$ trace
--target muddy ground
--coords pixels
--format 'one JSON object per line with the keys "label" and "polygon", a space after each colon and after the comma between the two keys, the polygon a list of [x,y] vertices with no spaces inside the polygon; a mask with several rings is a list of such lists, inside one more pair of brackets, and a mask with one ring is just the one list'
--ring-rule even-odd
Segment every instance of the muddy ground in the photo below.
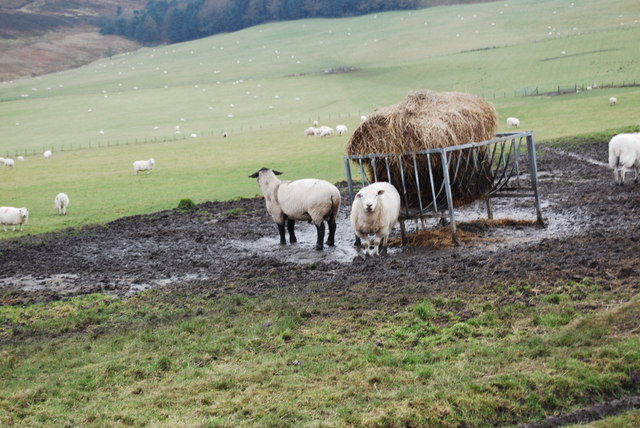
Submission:
{"label": "muddy ground", "polygon": [[[200,204],[194,211],[169,210],[148,215],[123,218],[106,225],[33,236],[28,235],[0,242],[0,305],[50,301],[88,293],[100,292],[126,297],[157,286],[213,297],[225,294],[276,297],[315,295],[344,299],[354,304],[390,310],[430,296],[480,292],[484,285],[499,283],[514,284],[531,283],[539,293],[559,282],[590,277],[605,279],[609,287],[638,289],[640,282],[638,259],[640,252],[640,185],[630,181],[623,187],[614,186],[611,172],[606,164],[607,141],[570,150],[545,146],[539,147],[538,163],[542,211],[547,224],[544,228],[530,224],[495,227],[469,221],[484,217],[484,205],[479,202],[457,213],[460,231],[472,237],[458,247],[445,245],[391,249],[387,257],[364,260],[357,258],[348,221],[349,204],[345,187],[335,246],[320,253],[314,249],[315,227],[308,224],[298,224],[298,245],[280,246],[276,228],[266,212],[262,198]],[[620,403],[613,401],[531,426],[560,426],[568,423],[591,420],[620,411]],[[532,198],[495,201],[494,217],[536,220]],[[635,402],[622,408],[638,407],[638,397],[629,397]]]}
{"label": "muddy ground", "polygon": [[[261,197],[225,202],[210,202],[199,205],[194,211],[169,210],[148,215],[123,218],[105,225],[34,236],[26,235],[0,242],[0,304],[50,301],[76,295],[99,292],[125,297],[153,287],[170,287],[214,296],[227,293],[242,293],[248,295],[302,295],[312,293],[330,296],[362,295],[362,287],[367,286],[367,304],[391,306],[438,293],[448,294],[495,282],[530,282],[539,285],[587,277],[606,278],[614,283],[634,286],[639,283],[640,230],[639,226],[640,186],[632,181],[621,187],[614,185],[611,172],[606,165],[607,143],[603,142],[571,150],[539,146],[538,163],[542,211],[548,227],[542,228],[531,225],[488,227],[481,224],[458,225],[476,237],[458,247],[446,246],[391,249],[390,254],[379,260],[354,261],[353,235],[348,222],[349,203],[345,189],[334,247],[319,252],[314,249],[315,227],[307,223],[297,224],[299,244],[280,246],[276,227],[266,213]],[[536,219],[532,198],[495,201],[495,218]],[[484,204],[479,203],[456,213],[461,221],[484,217]]]}

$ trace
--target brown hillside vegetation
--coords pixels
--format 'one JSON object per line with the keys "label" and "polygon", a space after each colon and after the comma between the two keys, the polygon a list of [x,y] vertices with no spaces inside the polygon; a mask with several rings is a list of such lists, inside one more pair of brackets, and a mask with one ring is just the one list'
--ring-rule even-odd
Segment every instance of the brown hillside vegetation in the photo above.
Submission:
{"label": "brown hillside vegetation", "polygon": [[103,36],[99,34],[99,28],[90,21],[102,15],[114,13],[118,6],[129,8],[143,8],[145,0],[118,1],[114,0],[52,0],[45,3],[26,0],[0,0],[0,81],[9,80],[25,76],[34,76],[76,67],[106,56],[134,50],[140,46],[136,43],[118,36]]}

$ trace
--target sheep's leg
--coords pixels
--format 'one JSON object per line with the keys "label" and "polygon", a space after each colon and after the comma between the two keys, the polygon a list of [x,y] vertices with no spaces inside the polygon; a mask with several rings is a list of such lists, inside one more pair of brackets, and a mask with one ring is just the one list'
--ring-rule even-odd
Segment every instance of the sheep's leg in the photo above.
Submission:
{"label": "sheep's leg", "polygon": [[7,232],[7,229],[5,224],[2,225],[3,227],[4,232]]}
{"label": "sheep's leg", "polygon": [[387,253],[388,241],[388,235],[387,237],[383,237],[380,242],[380,250],[379,254],[384,255],[388,254]]}
{"label": "sheep's leg", "polygon": [[280,237],[280,244],[282,245],[286,245],[285,232],[285,228],[284,224],[285,223],[281,224],[278,223],[277,225]]}
{"label": "sheep's leg", "polygon": [[297,242],[297,239],[295,235],[295,220],[294,220],[287,218],[286,222],[287,224],[287,231],[288,229],[290,243],[292,244]]}
{"label": "sheep's leg", "polygon": [[326,243],[330,246],[334,246],[335,242],[336,222],[335,218],[333,215],[328,221],[329,231],[329,235]]}
{"label": "sheep's leg", "polygon": [[316,225],[317,231],[317,237],[316,250],[323,250],[323,244],[325,232],[325,226],[323,221],[321,221],[319,225]]}

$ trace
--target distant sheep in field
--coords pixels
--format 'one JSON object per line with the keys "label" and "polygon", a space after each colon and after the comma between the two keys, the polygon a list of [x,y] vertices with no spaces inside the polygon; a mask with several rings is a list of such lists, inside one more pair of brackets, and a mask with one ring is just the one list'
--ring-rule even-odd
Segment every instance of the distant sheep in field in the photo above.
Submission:
{"label": "distant sheep in field", "polygon": [[321,137],[325,137],[332,136],[334,133],[334,129],[328,126],[321,126],[319,135]]}
{"label": "distant sheep in field", "polygon": [[67,207],[69,204],[69,198],[67,194],[62,192],[58,194],[57,194],[54,200],[54,205],[57,210],[59,215],[66,215],[67,213]]}
{"label": "distant sheep in field", "polygon": [[24,161],[24,157],[22,156],[18,156],[17,159],[19,161]]}
{"label": "distant sheep in field", "polygon": [[316,128],[312,127],[307,127],[304,132],[305,136],[314,136],[315,134]]}
{"label": "distant sheep in field", "polygon": [[1,157],[0,158],[0,164],[4,165],[4,162],[5,158]]}
{"label": "distant sheep in field", "polygon": [[50,159],[52,155],[52,151],[50,150],[46,150],[45,152],[44,150],[43,157],[46,159]]}
{"label": "distant sheep in field", "polygon": [[366,121],[367,120],[367,116],[366,115],[362,115],[360,118],[362,122]]}
{"label": "distant sheep in field", "polygon": [[617,104],[617,98],[615,97],[610,97],[609,100],[610,106],[613,106]]}
{"label": "distant sheep in field", "polygon": [[0,224],[2,224],[3,229],[6,233],[7,231],[6,225],[13,225],[13,231],[15,231],[16,225],[20,225],[20,231],[22,231],[22,226],[27,223],[29,215],[28,209],[24,207],[23,208],[7,207],[0,207]]}
{"label": "distant sheep in field", "polygon": [[280,236],[280,244],[285,246],[285,223],[289,234],[290,243],[296,243],[297,239],[295,235],[295,220],[313,222],[317,230],[316,250],[323,250],[323,243],[325,232],[324,220],[328,223],[329,233],[326,243],[330,246],[334,245],[336,226],[336,218],[340,207],[341,199],[340,193],[336,186],[324,180],[310,178],[291,181],[281,181],[276,177],[282,173],[268,168],[263,168],[248,177],[257,179],[265,199],[266,209],[276,223]]}
{"label": "distant sheep in field", "polygon": [[317,120],[314,120],[312,123],[313,127],[318,127],[319,124]]}
{"label": "distant sheep in field", "polygon": [[374,255],[379,255],[381,250],[385,254],[390,232],[398,220],[400,212],[400,195],[394,186],[387,182],[375,182],[361,189],[356,195],[351,208],[350,221],[360,245],[360,254],[366,256],[371,252]]}
{"label": "distant sheep in field", "polygon": [[134,175],[136,175],[141,171],[146,171],[150,172],[154,167],[155,165],[155,159],[151,158],[147,160],[143,160],[135,161],[133,164],[134,171]]}
{"label": "distant sheep in field", "polygon": [[4,165],[7,167],[13,168],[15,165],[15,161],[13,159],[9,158],[5,158],[4,161]]}
{"label": "distant sheep in field", "polygon": [[511,127],[516,127],[516,128],[520,126],[520,122],[518,118],[512,117],[508,117],[506,121],[507,125]]}
{"label": "distant sheep in field", "polygon": [[630,170],[634,170],[635,174],[634,180],[637,184],[640,167],[640,133],[622,133],[614,136],[609,143],[609,165],[613,170],[614,180],[618,185],[623,185],[626,173]]}
{"label": "distant sheep in field", "polygon": [[341,124],[336,126],[336,131],[339,136],[341,136],[349,131],[346,125]]}

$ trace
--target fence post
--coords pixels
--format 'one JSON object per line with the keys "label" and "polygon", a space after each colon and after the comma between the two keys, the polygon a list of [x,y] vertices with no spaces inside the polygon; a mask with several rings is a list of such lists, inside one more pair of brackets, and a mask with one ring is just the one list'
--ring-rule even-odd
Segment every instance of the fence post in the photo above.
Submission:
{"label": "fence post", "polygon": [[448,168],[449,168],[446,152],[443,148],[440,149],[441,157],[441,162],[443,173],[443,177],[445,188],[450,220],[450,225],[452,233],[452,237],[453,241],[456,246],[460,246],[461,245],[457,235],[455,220],[453,201],[452,194],[449,172]]}

